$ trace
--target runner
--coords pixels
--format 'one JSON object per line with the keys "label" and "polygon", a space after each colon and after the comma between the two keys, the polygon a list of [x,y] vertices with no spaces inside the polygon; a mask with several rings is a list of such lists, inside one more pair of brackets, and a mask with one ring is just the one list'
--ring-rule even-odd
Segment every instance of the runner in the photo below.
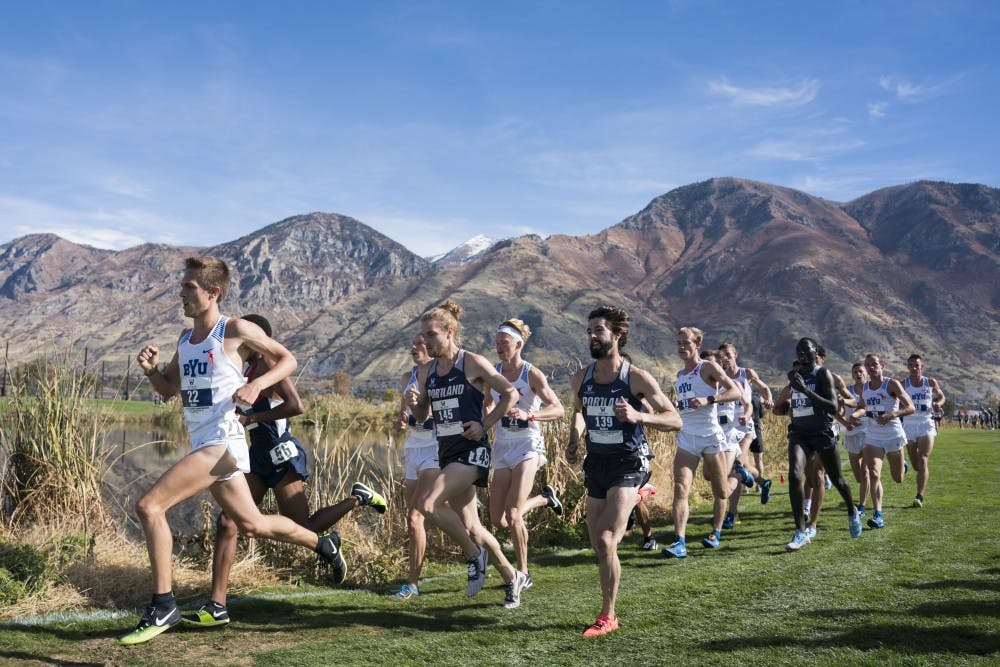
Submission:
{"label": "runner", "polygon": [[[309,475],[305,452],[298,440],[291,436],[288,420],[303,413],[303,403],[290,378],[285,378],[275,386],[264,389],[249,411],[245,410],[238,416],[250,439],[250,472],[245,475],[255,503],[259,507],[268,490],[272,488],[279,513],[318,533],[326,531],[354,508],[367,504],[381,514],[387,509],[385,498],[360,482],[354,485],[351,495],[335,505],[321,508],[311,515],[303,484]],[[227,593],[230,572],[236,555],[238,536],[237,525],[222,512],[218,517],[216,538],[213,553],[213,580],[210,600],[194,612],[181,614],[184,626],[206,628],[227,624],[231,620],[227,608]],[[244,375],[249,382],[269,369],[268,361],[260,354],[241,346],[240,353],[247,367]],[[272,327],[266,318],[253,314],[241,318],[260,327],[268,337],[272,337]],[[335,583],[342,583],[347,567],[334,571]]]}
{"label": "runner", "polygon": [[838,406],[832,374],[817,362],[817,343],[812,338],[801,338],[796,346],[797,366],[788,374],[789,384],[781,390],[772,411],[778,415],[792,414],[788,430],[789,492],[796,531],[785,549],[795,551],[810,543],[803,511],[804,475],[806,461],[814,452],[818,454],[830,474],[831,480],[847,504],[850,535],[855,538],[862,534],[861,522],[851,496],[850,488],[840,469],[837,441],[832,426]]}
{"label": "runner", "polygon": [[[566,456],[570,464],[576,464],[580,439],[586,434],[587,453],[583,463],[584,481],[587,491],[587,525],[591,543],[597,555],[602,593],[602,607],[596,621],[583,632],[584,637],[600,636],[616,630],[620,627],[615,608],[622,568],[616,551],[626,529],[628,516],[640,498],[638,491],[648,469],[646,426],[665,431],[680,429],[681,420],[673,405],[650,374],[634,366],[622,357],[621,349],[627,344],[630,327],[629,315],[623,310],[613,306],[604,306],[589,312],[587,331],[591,356],[595,361],[575,374],[572,380],[574,410]],[[651,410],[646,412],[644,402]]]}
{"label": "runner", "polygon": [[733,459],[726,453],[729,449],[725,435],[718,421],[717,404],[733,402],[740,398],[739,389],[717,363],[701,360],[702,331],[693,327],[684,327],[679,330],[677,337],[677,349],[684,366],[678,373],[676,384],[678,406],[683,422],[677,441],[677,449],[673,465],[673,516],[676,538],[670,546],[663,548],[662,553],[668,557],[683,558],[687,557],[686,530],[689,514],[688,498],[695,473],[700,462],[704,460],[705,477],[711,481],[714,497],[712,530],[702,543],[708,548],[715,548],[719,546],[729,492],[727,480],[733,467]]}
{"label": "runner", "polygon": [[[494,470],[490,486],[489,508],[492,525],[509,529],[519,571],[526,576],[525,588],[531,588],[533,581],[527,569],[528,532],[524,517],[534,509],[548,506],[558,515],[562,514],[562,505],[553,487],[546,485],[540,494],[528,498],[538,469],[546,463],[545,446],[539,422],[561,420],[566,416],[560,399],[550,387],[544,374],[536,367],[522,359],[522,350],[531,334],[530,327],[519,319],[512,318],[501,323],[495,334],[495,345],[499,360],[495,368],[518,392],[518,401],[494,428],[493,463]],[[486,408],[500,400],[500,394],[491,388]]]}
{"label": "runner", "polygon": [[855,401],[857,406],[849,417],[843,435],[844,448],[848,453],[850,465],[855,478],[859,485],[859,493],[857,506],[859,517],[866,518],[865,504],[870,490],[870,485],[867,468],[863,464],[862,455],[865,438],[863,417],[865,412],[862,394],[864,386],[869,379],[863,363],[857,362],[852,365],[852,377],[854,384],[847,387]]}
{"label": "runner", "polygon": [[[276,385],[295,370],[296,362],[289,350],[267,336],[258,326],[244,320],[227,318],[220,313],[219,304],[229,289],[230,273],[224,261],[211,257],[194,257],[186,259],[180,294],[185,316],[193,319],[193,327],[184,330],[178,340],[176,352],[161,372],[159,365],[159,347],[147,344],[136,357],[152,387],[164,398],[181,394],[192,451],[171,467],[135,505],[145,533],[155,594],[134,631],[119,638],[118,643],[128,645],[146,642],[180,622],[181,616],[172,592],[172,535],[165,512],[207,488],[243,535],[275,539],[313,549],[338,572],[347,569],[340,553],[340,538],[336,531],[322,537],[281,515],[261,515],[243,473],[250,471],[249,454],[244,432],[235,409],[236,404],[254,405],[262,389]],[[242,346],[263,356],[271,368],[247,383],[240,370],[241,362],[238,351]]]}
{"label": "runner", "polygon": [[942,409],[946,400],[937,380],[924,376],[924,362],[920,354],[911,354],[907,361],[908,377],[904,379],[903,386],[915,408],[915,412],[902,421],[907,440],[907,450],[910,461],[916,471],[916,480],[917,492],[913,503],[913,507],[922,507],[924,500],[923,496],[929,476],[929,458],[933,449],[936,432],[934,412]]}
{"label": "runner", "polygon": [[[816,538],[818,520],[825,497],[826,490],[832,487],[832,479],[827,473],[822,459],[815,452],[807,461],[804,491],[803,510],[807,526],[806,533],[810,540]],[[831,371],[839,409],[834,415],[832,426],[834,438],[838,440],[842,426],[846,426],[850,423],[844,415],[845,409],[853,411],[858,404],[840,375]],[[819,344],[816,352],[817,364],[825,367],[826,355],[825,348]]]}
{"label": "runner", "polygon": [[402,375],[401,406],[399,417],[395,425],[397,431],[407,430],[403,453],[404,465],[404,490],[407,509],[407,527],[409,542],[407,579],[391,599],[405,600],[419,595],[419,580],[426,551],[427,540],[424,515],[420,510],[418,502],[430,490],[439,471],[438,454],[438,444],[434,431],[433,417],[419,423],[412,415],[407,400],[407,391],[416,386],[418,370],[431,362],[423,337],[419,332],[413,339],[410,351],[414,364],[412,370]]}
{"label": "runner", "polygon": [[914,406],[909,396],[898,381],[884,376],[884,367],[878,355],[870,354],[865,357],[865,364],[870,380],[863,388],[862,397],[866,406],[865,441],[863,460],[868,472],[871,496],[874,513],[867,523],[871,528],[882,528],[885,524],[882,509],[883,499],[881,476],[883,458],[887,458],[893,480],[898,483],[902,483],[906,470],[906,463],[901,451],[907,440],[900,418],[914,413]]}
{"label": "runner", "polygon": [[[718,352],[720,364],[728,376],[733,380],[740,392],[740,399],[732,403],[733,418],[729,422],[727,437],[737,446],[735,467],[746,471],[747,475],[738,475],[745,478],[748,474],[754,484],[761,489],[760,504],[767,504],[770,498],[771,480],[765,478],[750,460],[750,446],[756,435],[751,388],[756,387],[760,393],[762,406],[770,409],[773,405],[770,388],[762,382],[753,369],[738,366],[736,361],[739,355],[733,343],[727,342],[720,345]],[[738,508],[744,485],[738,482],[745,480],[741,479],[731,484],[732,490],[729,496],[729,506],[722,525],[724,529],[733,529],[738,517]]]}
{"label": "runner", "polygon": [[[415,418],[419,423],[432,413],[438,442],[438,458],[441,468],[431,487],[419,501],[421,512],[461,546],[467,560],[468,578],[467,596],[472,596],[480,591],[485,581],[487,560],[490,555],[506,583],[505,609],[519,607],[521,593],[527,583],[526,576],[512,567],[494,536],[481,524],[476,507],[476,487],[486,487],[491,463],[491,451],[487,431],[514,407],[517,400],[517,391],[485,358],[459,347],[461,307],[449,300],[421,316],[421,332],[432,363],[418,369],[417,382],[405,392]],[[483,409],[484,393],[487,389],[496,390],[500,397],[486,415]]]}

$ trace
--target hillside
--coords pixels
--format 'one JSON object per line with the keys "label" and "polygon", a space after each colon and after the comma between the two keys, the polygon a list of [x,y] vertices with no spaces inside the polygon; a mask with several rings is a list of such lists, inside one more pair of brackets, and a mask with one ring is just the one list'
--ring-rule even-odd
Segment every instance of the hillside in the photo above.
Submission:
{"label": "hillside", "polygon": [[678,326],[693,325],[705,330],[707,345],[735,341],[745,361],[777,384],[798,337],[811,334],[827,347],[833,369],[846,374],[850,362],[869,352],[881,353],[891,372],[902,373],[905,357],[918,350],[951,395],[975,398],[1000,386],[1000,364],[993,341],[1000,335],[1000,191],[979,185],[920,182],[876,191],[847,203],[833,202],[788,188],[733,178],[719,178],[682,187],[654,199],[642,210],[594,235],[524,236],[497,242],[465,263],[434,265],[360,222],[344,216],[318,213],[292,217],[220,246],[201,249],[146,245],[118,252],[88,248],[48,235],[32,235],[0,247],[0,314],[13,363],[50,347],[87,345],[93,358],[122,357],[149,340],[169,348],[182,324],[176,286],[184,256],[199,252],[217,254],[233,266],[236,284],[224,307],[233,314],[259,311],[272,319],[277,335],[301,358],[303,385],[323,386],[337,370],[349,374],[358,390],[392,386],[409,361],[405,352],[421,312],[448,297],[465,306],[465,338],[468,348],[492,355],[492,331],[505,318],[518,315],[536,330],[525,352],[562,385],[586,357],[585,314],[599,303],[623,304],[636,320],[627,351],[665,381],[677,367],[673,336]]}

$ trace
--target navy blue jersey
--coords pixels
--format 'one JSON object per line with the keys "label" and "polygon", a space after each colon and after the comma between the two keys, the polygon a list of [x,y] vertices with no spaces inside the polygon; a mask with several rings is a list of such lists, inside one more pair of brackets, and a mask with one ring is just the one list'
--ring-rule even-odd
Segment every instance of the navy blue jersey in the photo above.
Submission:
{"label": "navy blue jersey", "polygon": [[623,423],[615,417],[614,404],[623,397],[635,410],[644,411],[644,407],[640,399],[631,394],[629,383],[630,363],[623,361],[619,374],[611,384],[601,384],[594,382],[594,366],[593,362],[587,369],[578,393],[583,409],[583,414],[586,425],[586,438],[588,454],[606,455],[645,455],[649,450],[642,424]]}
{"label": "navy blue jersey", "polygon": [[437,368],[438,364],[436,358],[432,363],[426,379],[426,388],[431,404],[431,412],[434,420],[435,430],[439,443],[443,444],[462,438],[464,430],[463,422],[477,421],[482,423],[484,394],[469,382],[464,371],[465,350],[459,350],[455,364],[445,376],[438,375]]}
{"label": "navy blue jersey", "polygon": [[[791,418],[788,431],[801,435],[816,435],[828,432],[832,434],[833,415],[814,406],[809,397],[805,394],[797,391],[793,388],[791,394]],[[808,374],[802,374],[803,381],[807,388],[816,394],[817,390],[817,371],[821,368],[817,368]]]}

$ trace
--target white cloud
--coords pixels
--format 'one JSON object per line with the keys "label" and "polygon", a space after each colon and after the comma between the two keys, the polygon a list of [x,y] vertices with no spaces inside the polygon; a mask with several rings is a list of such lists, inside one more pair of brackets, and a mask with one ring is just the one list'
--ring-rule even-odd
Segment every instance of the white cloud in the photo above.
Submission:
{"label": "white cloud", "polygon": [[734,104],[746,106],[761,106],[765,107],[784,106],[802,106],[812,101],[818,93],[821,83],[816,79],[806,79],[793,86],[748,88],[736,86],[729,83],[727,77],[709,83],[709,92],[715,95],[731,98]]}
{"label": "white cloud", "polygon": [[779,159],[795,161],[812,161],[835,155],[843,154],[864,146],[865,142],[859,139],[845,139],[838,141],[823,140],[818,141],[808,137],[799,139],[764,141],[759,142],[749,150],[749,156],[766,159]]}
{"label": "white cloud", "polygon": [[35,200],[15,197],[0,197],[0,221],[5,232],[0,242],[5,242],[21,236],[37,233],[52,233],[70,241],[100,248],[118,250],[149,242],[176,243],[172,233],[161,231],[169,228],[170,223],[155,214],[133,209],[108,210],[102,209],[75,209],[62,207]]}
{"label": "white cloud", "polygon": [[867,105],[869,116],[873,118],[882,118],[886,116],[886,113],[890,103],[884,102],[874,102]]}
{"label": "white cloud", "polygon": [[894,95],[900,100],[906,102],[919,102],[942,94],[952,85],[961,79],[963,75],[959,74],[944,81],[933,83],[926,83],[916,84],[902,78],[890,75],[880,77],[879,84],[881,88]]}

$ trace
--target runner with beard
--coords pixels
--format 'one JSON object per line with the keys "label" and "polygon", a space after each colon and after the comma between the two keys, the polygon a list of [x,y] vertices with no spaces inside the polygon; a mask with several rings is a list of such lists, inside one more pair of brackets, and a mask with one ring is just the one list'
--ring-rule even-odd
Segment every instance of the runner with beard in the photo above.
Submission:
{"label": "runner with beard", "polygon": [[[526,576],[512,567],[496,539],[481,523],[476,506],[476,487],[487,487],[492,456],[487,431],[513,408],[517,400],[517,391],[485,358],[459,347],[461,331],[459,320],[463,309],[450,300],[422,315],[420,330],[432,361],[417,370],[417,382],[405,392],[414,417],[419,423],[432,414],[437,438],[440,469],[430,489],[419,501],[420,511],[461,547],[467,561],[468,578],[467,595],[471,597],[480,591],[485,581],[487,560],[489,555],[506,583],[505,608],[512,609],[520,606],[521,593],[527,582]],[[488,414],[483,414],[484,392],[495,389],[499,397]]]}
{"label": "runner with beard", "polygon": [[587,454],[583,464],[585,486],[587,490],[586,513],[589,536],[598,560],[602,594],[602,607],[596,621],[583,632],[585,637],[599,636],[616,630],[620,627],[615,608],[622,568],[616,551],[625,531],[629,514],[640,499],[638,491],[648,468],[646,426],[664,431],[677,430],[681,427],[680,416],[651,374],[634,366],[623,358],[621,348],[626,345],[630,329],[629,315],[623,310],[613,306],[604,306],[589,312],[587,330],[590,352],[594,362],[577,372],[572,379],[574,410],[566,456],[568,463],[576,464],[580,439],[586,435]]}

